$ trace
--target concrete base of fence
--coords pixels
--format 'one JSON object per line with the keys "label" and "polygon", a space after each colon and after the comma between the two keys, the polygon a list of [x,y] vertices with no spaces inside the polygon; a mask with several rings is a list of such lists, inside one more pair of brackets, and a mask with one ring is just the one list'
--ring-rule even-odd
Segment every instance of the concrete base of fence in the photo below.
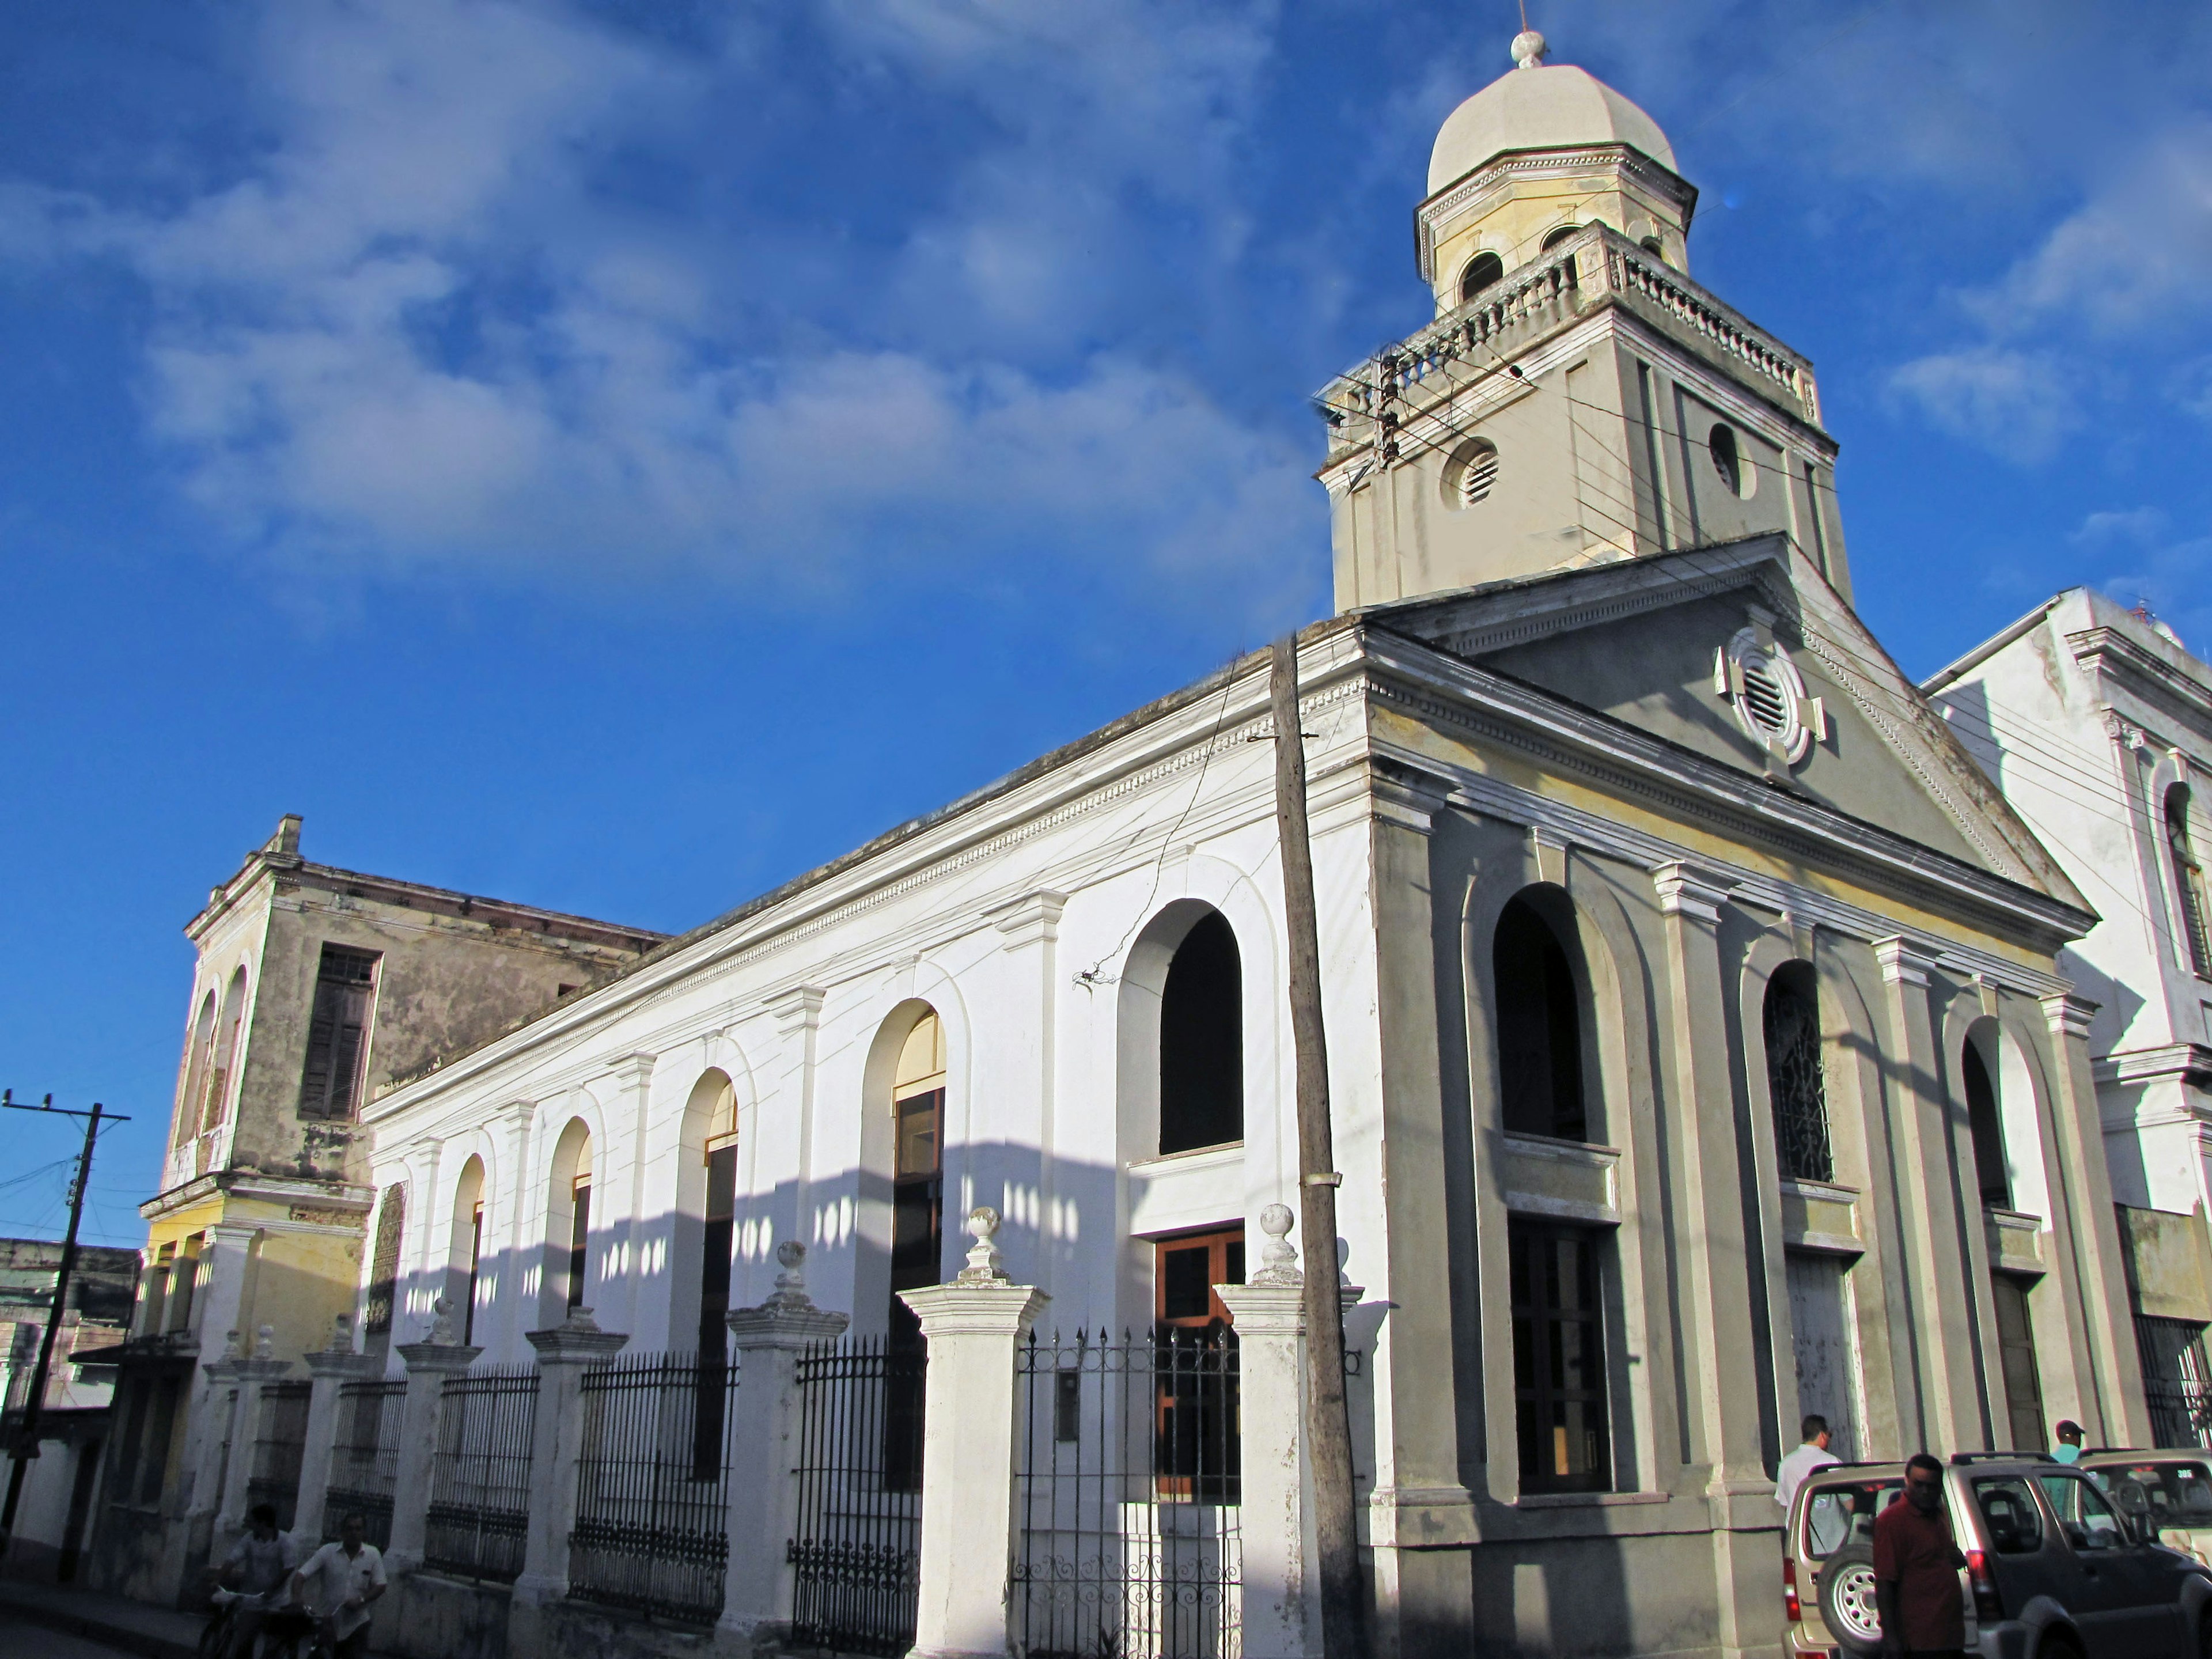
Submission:
{"label": "concrete base of fence", "polygon": [[507,1659],[511,1593],[508,1586],[451,1579],[419,1567],[395,1583],[384,1605],[397,1603],[396,1616],[390,1616],[380,1607],[375,1649],[411,1659]]}
{"label": "concrete base of fence", "polygon": [[550,1603],[540,1613],[538,1645],[527,1650],[512,1649],[516,1659],[705,1659],[718,1650],[718,1634],[711,1630],[683,1628],[655,1623],[642,1617],[574,1601]]}

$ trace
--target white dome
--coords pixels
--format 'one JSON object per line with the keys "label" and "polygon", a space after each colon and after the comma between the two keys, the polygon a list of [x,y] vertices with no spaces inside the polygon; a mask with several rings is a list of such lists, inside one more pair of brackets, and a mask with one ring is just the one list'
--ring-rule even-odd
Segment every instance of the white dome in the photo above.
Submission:
{"label": "white dome", "polygon": [[1676,164],[1670,144],[1656,122],[1637,106],[1578,67],[1539,65],[1510,70],[1460,105],[1445,120],[1436,140],[1429,170],[1428,190],[1431,195],[1503,152],[1620,143],[1630,145],[1674,171]]}

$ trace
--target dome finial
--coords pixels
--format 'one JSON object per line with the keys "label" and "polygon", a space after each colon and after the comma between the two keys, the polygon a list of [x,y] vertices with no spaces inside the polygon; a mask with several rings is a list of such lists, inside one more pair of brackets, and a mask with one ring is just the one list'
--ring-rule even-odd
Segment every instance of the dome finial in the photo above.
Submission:
{"label": "dome finial", "polygon": [[1533,29],[1525,28],[1512,40],[1510,51],[1516,64],[1520,69],[1534,69],[1541,66],[1542,60],[1548,52],[1547,43],[1541,33]]}

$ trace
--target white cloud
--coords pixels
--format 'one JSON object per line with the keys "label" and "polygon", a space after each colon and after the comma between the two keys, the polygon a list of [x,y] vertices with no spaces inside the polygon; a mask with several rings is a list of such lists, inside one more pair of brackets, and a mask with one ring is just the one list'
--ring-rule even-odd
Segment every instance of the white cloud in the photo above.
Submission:
{"label": "white cloud", "polygon": [[1047,9],[960,0],[856,0],[834,9],[843,48],[981,110],[989,129],[868,290],[907,326],[872,334],[829,306],[763,325],[746,273],[745,220],[713,228],[647,210],[602,179],[659,133],[693,143],[757,65],[623,37],[551,6],[496,0],[298,3],[264,13],[251,76],[272,140],[226,176],[161,209],[15,184],[0,191],[0,258],[118,260],[143,282],[153,304],[141,386],[149,428],[175,458],[185,493],[237,536],[299,568],[458,567],[617,574],[683,563],[802,588],[924,559],[955,572],[1006,562],[1167,575],[1167,593],[1223,586],[1265,608],[1282,584],[1282,544],[1314,537],[1322,519],[1303,457],[1216,403],[1201,376],[1080,341],[1097,267],[1134,194],[1201,207],[1215,246],[1191,256],[1194,280],[1218,278],[1236,216],[1222,209],[1267,33],[1265,8],[1202,17],[1094,3]]}
{"label": "white cloud", "polygon": [[2047,458],[2083,422],[2072,371],[2056,353],[1987,345],[1924,356],[1898,367],[1888,378],[1892,398],[1908,404],[1953,435],[2016,461],[2031,462]]}

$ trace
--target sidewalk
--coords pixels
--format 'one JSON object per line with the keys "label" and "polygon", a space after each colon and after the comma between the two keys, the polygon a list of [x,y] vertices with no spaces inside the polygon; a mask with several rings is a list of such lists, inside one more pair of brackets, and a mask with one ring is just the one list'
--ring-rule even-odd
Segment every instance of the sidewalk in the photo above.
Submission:
{"label": "sidewalk", "polygon": [[119,1597],[70,1586],[0,1578],[0,1607],[27,1621],[90,1639],[147,1659],[195,1659],[204,1620],[198,1615],[131,1601]]}

